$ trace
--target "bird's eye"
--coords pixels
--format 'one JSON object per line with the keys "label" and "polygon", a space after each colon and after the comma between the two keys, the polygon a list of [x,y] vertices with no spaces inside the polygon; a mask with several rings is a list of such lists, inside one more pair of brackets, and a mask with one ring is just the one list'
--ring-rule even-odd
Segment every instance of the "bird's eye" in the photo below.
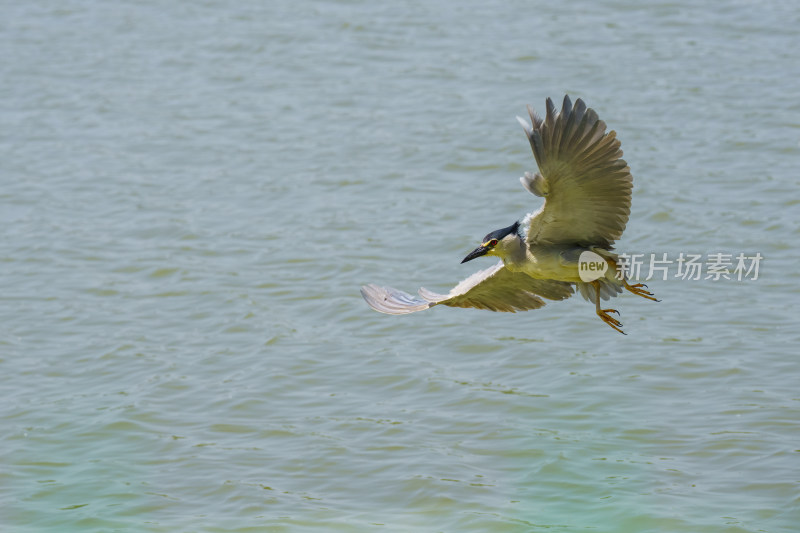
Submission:
{"label": "bird's eye", "polygon": [[488,244],[493,247],[497,245],[498,244],[498,240],[496,239],[491,239]]}

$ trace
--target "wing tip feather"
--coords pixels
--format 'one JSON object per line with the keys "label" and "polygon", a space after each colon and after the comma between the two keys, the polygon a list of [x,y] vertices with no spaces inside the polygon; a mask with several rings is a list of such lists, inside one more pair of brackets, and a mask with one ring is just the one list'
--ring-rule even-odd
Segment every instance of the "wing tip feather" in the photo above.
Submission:
{"label": "wing tip feather", "polygon": [[431,303],[420,299],[402,291],[389,287],[384,287],[374,284],[368,284],[361,287],[360,291],[362,296],[368,305],[374,310],[382,313],[395,315],[406,314],[426,309],[431,307]]}

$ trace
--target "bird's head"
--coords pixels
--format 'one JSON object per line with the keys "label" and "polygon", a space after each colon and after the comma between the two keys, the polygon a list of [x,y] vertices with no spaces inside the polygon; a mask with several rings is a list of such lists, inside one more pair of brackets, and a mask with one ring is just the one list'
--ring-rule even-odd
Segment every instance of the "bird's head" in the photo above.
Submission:
{"label": "bird's head", "polygon": [[498,256],[503,259],[509,255],[514,248],[518,248],[522,238],[519,234],[519,222],[515,222],[511,226],[493,231],[484,237],[481,245],[467,255],[462,261],[463,263],[484,255],[491,255]]}

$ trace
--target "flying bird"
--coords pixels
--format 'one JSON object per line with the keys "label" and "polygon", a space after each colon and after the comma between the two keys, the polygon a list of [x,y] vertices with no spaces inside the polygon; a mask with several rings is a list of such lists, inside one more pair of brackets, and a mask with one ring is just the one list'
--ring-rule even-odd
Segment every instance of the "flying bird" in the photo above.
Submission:
{"label": "flying bird", "polygon": [[587,301],[594,303],[597,316],[614,330],[624,334],[617,310],[602,308],[600,301],[615,297],[625,289],[649,300],[658,301],[643,283],[629,284],[612,244],[622,236],[629,218],[633,177],[622,153],[615,131],[606,132],[606,124],[579,98],[574,105],[566,95],[558,113],[551,99],[546,99],[546,115],[543,119],[528,107],[531,123],[517,116],[528,137],[539,171],[535,173],[526,172],[520,180],[526,190],[545,200],[541,208],[508,226],[488,233],[477,247],[463,259],[462,263],[484,256],[496,256],[501,260],[489,268],[475,273],[459,283],[447,294],[439,294],[421,288],[417,297],[393,288],[369,284],[361,288],[362,296],[374,310],[389,314],[408,314],[441,305],[509,312],[537,309],[545,305],[543,298],[562,301],[574,294],[574,286]]}

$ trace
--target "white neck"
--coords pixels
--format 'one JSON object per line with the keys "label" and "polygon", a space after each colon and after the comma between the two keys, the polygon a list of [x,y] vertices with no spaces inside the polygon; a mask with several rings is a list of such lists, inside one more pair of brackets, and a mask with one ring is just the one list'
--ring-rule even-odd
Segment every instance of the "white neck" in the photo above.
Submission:
{"label": "white neck", "polygon": [[516,265],[524,263],[526,258],[524,241],[516,234],[510,234],[500,241],[495,248],[495,254],[501,258],[506,266],[512,269]]}

